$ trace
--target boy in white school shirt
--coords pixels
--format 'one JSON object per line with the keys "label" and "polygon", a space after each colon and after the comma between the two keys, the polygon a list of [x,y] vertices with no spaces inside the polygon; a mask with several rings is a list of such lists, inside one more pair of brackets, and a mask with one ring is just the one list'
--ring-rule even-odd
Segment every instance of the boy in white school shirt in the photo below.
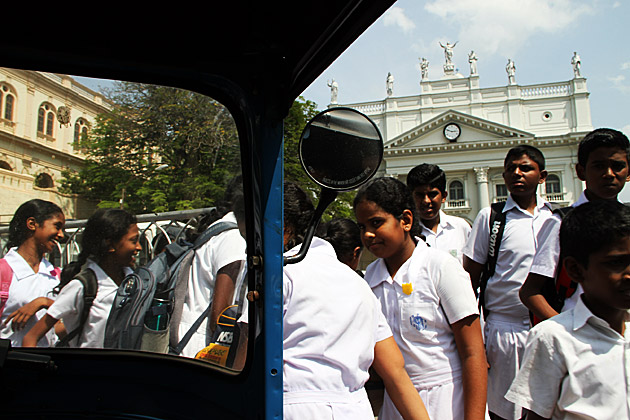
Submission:
{"label": "boy in white school shirt", "polygon": [[[629,180],[630,142],[624,134],[616,130],[605,128],[599,128],[587,134],[578,146],[578,162],[576,166],[576,171],[578,178],[586,183],[586,189],[572,207],[576,207],[589,201],[608,200],[617,201],[618,195]],[[556,304],[555,310],[546,300],[542,293],[544,287],[547,282],[552,282],[555,287],[556,273],[559,267],[560,251],[559,234],[561,218],[558,214],[546,221],[538,236],[539,245],[527,278],[520,291],[520,299],[538,319],[543,320],[557,315],[560,310],[568,310],[575,305],[582,291],[579,285],[575,288],[568,285],[569,291],[574,293],[565,299],[562,308],[560,303]],[[569,279],[564,277],[557,282],[566,287]]]}
{"label": "boy in white school shirt", "polygon": [[583,204],[568,213],[562,222],[560,232],[561,247],[564,257],[563,264],[569,276],[582,285],[584,291],[573,308],[538,324],[530,331],[521,370],[505,397],[529,410],[527,420],[548,418],[559,419],[628,419],[630,414],[630,395],[628,385],[630,370],[630,336],[628,318],[630,306],[630,208],[614,201],[599,200]]}
{"label": "boy in white school shirt", "polygon": [[444,171],[436,165],[424,163],[413,168],[407,175],[407,186],[411,190],[418,212],[421,223],[421,232],[425,237],[425,242],[430,246],[448,252],[462,262],[462,250],[471,231],[471,227],[464,219],[446,214],[441,210],[441,206],[446,200],[448,194],[446,190],[446,177]]}
{"label": "boy in white school shirt", "polygon": [[[505,157],[503,178],[510,194],[503,209],[505,220],[503,236],[499,246],[495,272],[488,280],[482,305],[489,312],[484,328],[487,359],[490,366],[488,373],[488,408],[491,419],[504,419],[517,420],[522,418],[522,410],[504,397],[517,372],[530,325],[529,312],[519,299],[518,293],[528,273],[537,245],[536,236],[544,221],[552,216],[550,204],[537,197],[537,186],[543,183],[546,176],[544,155],[536,148],[526,144],[510,149]],[[464,258],[464,267],[470,275],[474,290],[478,288],[484,267],[487,261],[490,236],[490,207],[480,211],[474,223],[471,235],[463,250]]]}

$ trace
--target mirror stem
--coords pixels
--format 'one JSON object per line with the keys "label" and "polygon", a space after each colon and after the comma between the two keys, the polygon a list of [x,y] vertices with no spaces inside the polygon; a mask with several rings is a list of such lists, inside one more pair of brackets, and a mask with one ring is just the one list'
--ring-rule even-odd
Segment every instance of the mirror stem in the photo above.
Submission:
{"label": "mirror stem", "polygon": [[321,219],[322,216],[327,207],[334,201],[338,193],[337,191],[323,187],[321,193],[319,202],[314,212],[308,229],[307,230],[299,252],[295,256],[284,257],[284,265],[297,263],[303,260],[311,243],[312,239]]}

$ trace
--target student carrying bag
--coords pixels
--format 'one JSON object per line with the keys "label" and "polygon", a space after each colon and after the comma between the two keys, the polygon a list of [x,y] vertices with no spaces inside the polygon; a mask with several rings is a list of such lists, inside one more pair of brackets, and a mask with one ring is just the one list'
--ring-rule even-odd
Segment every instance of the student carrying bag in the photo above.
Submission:
{"label": "student carrying bag", "polygon": [[[482,272],[480,283],[479,305],[483,310],[484,318],[487,318],[489,312],[485,307],[485,292],[489,278],[494,274],[495,270],[500,246],[506,221],[506,215],[503,211],[506,202],[499,202],[491,204],[491,211],[489,221],[490,235],[487,261]],[[554,283],[546,282],[541,292],[549,304],[553,308],[558,312],[562,309],[565,299],[569,297],[575,292],[577,285],[574,281],[570,279],[562,267],[563,256],[560,255]],[[552,204],[553,213],[558,215],[562,219],[573,207],[560,207],[556,204]],[[530,318],[534,325],[541,321],[530,312]]]}
{"label": "student carrying bag", "polygon": [[118,289],[106,326],[104,347],[109,348],[142,350],[163,353],[179,354],[210,312],[210,305],[200,316],[184,337],[178,337],[178,327],[187,290],[190,269],[197,250],[213,237],[228,230],[238,228],[235,222],[219,222],[212,225],[199,236],[192,245],[184,240],[166,245],[165,250],[136,272],[125,277]]}

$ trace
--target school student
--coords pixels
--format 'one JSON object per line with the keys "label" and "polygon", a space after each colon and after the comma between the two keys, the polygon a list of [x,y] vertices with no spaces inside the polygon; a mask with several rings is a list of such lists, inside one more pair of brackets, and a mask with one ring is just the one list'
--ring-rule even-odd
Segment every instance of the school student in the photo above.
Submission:
{"label": "school student", "polygon": [[[122,209],[98,209],[87,221],[81,241],[81,251],[77,261],[66,266],[62,274],[62,282],[69,280],[61,289],[55,301],[49,308],[47,312],[24,337],[23,343],[24,347],[31,347],[53,327],[61,319],[67,333],[75,336],[67,343],[71,347],[89,347],[102,348],[107,320],[117,291],[125,276],[131,273],[135,263],[135,258],[141,247],[139,240],[139,232],[135,216]],[[83,282],[74,278],[82,269],[90,269],[97,279],[97,293],[90,307],[85,323],[80,323],[85,303]]]}
{"label": "school student", "polygon": [[630,208],[613,200],[597,200],[582,205],[569,212],[562,222],[560,230],[560,245],[564,256],[563,263],[568,275],[582,286],[583,292],[573,308],[539,324],[530,331],[521,369],[507,395],[508,399],[528,409],[527,419],[629,419],[630,395],[628,384],[630,336],[628,317],[630,306]]}
{"label": "school student", "polygon": [[[361,233],[357,224],[352,220],[345,218],[334,218],[323,225],[317,235],[328,242],[332,245],[340,261],[356,271],[362,254],[363,246],[361,239]],[[358,270],[359,275],[363,274]]]}
{"label": "school student", "polygon": [[[498,250],[495,272],[488,280],[481,304],[488,315],[485,319],[484,333],[488,363],[488,409],[491,419],[504,419],[517,420],[522,418],[522,410],[504,397],[518,369],[530,325],[529,312],[519,299],[518,293],[526,277],[537,246],[536,237],[544,222],[553,215],[550,204],[536,196],[538,185],[542,184],[546,176],[544,155],[537,148],[527,145],[520,145],[509,150],[504,161],[503,179],[510,194],[502,210],[505,216],[504,231]],[[464,248],[464,267],[469,274],[474,288],[479,287],[482,272],[487,261],[490,239],[490,226],[491,208],[483,208],[475,219],[470,237]]]}
{"label": "school student", "polygon": [[[9,225],[9,241],[7,245],[8,251],[4,258],[1,281],[4,287],[8,284],[8,297],[2,299],[0,306],[1,320],[0,338],[9,338],[13,346],[21,346],[24,335],[45,313],[45,309],[52,305],[52,289],[59,284],[59,271],[44,256],[57,247],[57,242],[64,238],[63,230],[66,219],[60,207],[51,202],[37,199],[33,199],[22,204],[16,211]],[[56,338],[52,332],[34,343],[39,346],[51,346]]]}
{"label": "school student", "polygon": [[446,200],[448,194],[446,188],[446,176],[443,170],[436,165],[424,163],[413,168],[407,175],[407,186],[412,192],[420,220],[421,233],[425,236],[425,240],[428,245],[448,252],[462,262],[462,250],[471,231],[471,227],[468,222],[461,218],[445,214],[441,209]]}
{"label": "school student", "polygon": [[[374,416],[364,386],[368,378],[368,369],[372,365],[381,377],[394,398],[405,419],[425,420],[429,418],[422,402],[405,371],[403,359],[380,310],[380,306],[364,280],[348,266],[339,261],[332,244],[315,236],[303,261],[283,267],[283,406],[284,420],[320,419],[355,420],[359,419],[372,420]],[[285,254],[291,255],[297,252],[314,209],[307,195],[295,183],[285,182],[284,237],[285,245],[296,245]]]}
{"label": "school student", "polygon": [[[242,273],[246,256],[246,243],[238,229],[230,229],[210,238],[205,244],[195,251],[195,255],[191,267],[188,286],[182,310],[178,331],[179,341],[184,337],[203,313],[210,307],[210,313],[192,335],[191,339],[181,352],[182,356],[193,357],[210,343],[216,326],[216,322],[220,314],[233,300],[237,280]],[[237,220],[232,210],[233,198],[242,188],[242,176],[236,176],[230,181],[218,210],[219,218],[208,225],[208,229],[219,223],[226,222],[237,224]]]}
{"label": "school student", "polygon": [[[588,133],[580,143],[578,147],[578,161],[576,168],[578,178],[586,183],[586,188],[579,198],[571,207],[575,207],[590,201],[607,200],[616,201],[619,194],[630,177],[629,167],[630,157],[630,143],[624,134],[616,130],[604,128],[600,128]],[[550,305],[542,294],[545,284],[551,284],[555,287],[555,278],[559,267],[560,249],[558,233],[560,229],[561,217],[556,214],[543,225],[538,236],[539,247],[530,269],[529,274],[520,292],[520,297],[522,301],[536,317],[542,320],[555,316],[558,312]],[[565,299],[562,311],[572,308],[578,300],[582,290],[578,283],[577,289],[569,288],[573,293]]]}
{"label": "school student", "polygon": [[[403,183],[393,178],[378,178],[369,182],[359,190],[354,201],[354,209],[365,247],[379,259],[367,267],[365,278],[378,300],[404,358],[405,367],[431,418],[436,419],[483,419],[485,411],[487,367],[475,298],[467,273],[444,251],[429,247],[418,237],[419,229],[414,202],[410,191]],[[379,419],[384,420],[399,419],[400,415],[392,403],[395,395],[387,388]]]}

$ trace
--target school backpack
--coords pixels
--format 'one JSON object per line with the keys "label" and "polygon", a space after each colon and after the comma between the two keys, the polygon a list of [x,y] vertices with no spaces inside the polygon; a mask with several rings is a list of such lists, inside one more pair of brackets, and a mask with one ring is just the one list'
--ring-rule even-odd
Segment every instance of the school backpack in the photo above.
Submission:
{"label": "school backpack", "polygon": [[232,367],[234,363],[238,349],[241,331],[237,326],[237,322],[242,314],[244,305],[243,304],[247,290],[247,282],[242,282],[236,289],[232,304],[224,309],[220,314],[217,320],[216,327],[209,344],[205,348],[198,352],[195,358],[210,361],[221,366]]}
{"label": "school backpack", "polygon": [[[485,306],[485,292],[489,278],[494,275],[500,246],[506,221],[506,215],[503,211],[506,202],[499,202],[491,204],[491,209],[489,221],[490,232],[487,261],[482,272],[480,282],[479,305],[483,310],[484,317],[487,318],[489,312]],[[564,304],[564,300],[572,295],[575,291],[576,285],[561,268],[561,265],[559,265],[555,282],[546,282],[541,293],[552,307],[559,312]],[[562,219],[572,207],[559,207],[557,204],[551,203],[553,213],[559,215]],[[540,321],[530,312],[530,318],[534,324]],[[559,259],[559,264],[563,260],[561,255]]]}
{"label": "school backpack", "polygon": [[13,271],[7,261],[3,257],[0,261],[0,319],[1,319],[5,306],[9,296],[9,290],[12,280],[13,275]]}
{"label": "school backpack", "polygon": [[69,342],[74,338],[81,335],[82,332],[98,290],[98,284],[96,275],[92,269],[87,268],[87,264],[85,264],[77,274],[66,279],[62,278],[59,285],[54,289],[56,293],[59,293],[63,287],[67,285],[72,280],[79,280],[83,286],[83,299],[84,303],[82,311],[79,318],[79,323],[75,329],[71,331],[54,346],[59,347],[69,347]]}
{"label": "school backpack", "polygon": [[228,230],[237,228],[236,223],[221,221],[210,226],[192,244],[182,240],[167,245],[162,253],[153,258],[150,262],[125,278],[119,287],[107,321],[104,342],[104,348],[141,350],[164,353],[179,354],[210,312],[210,304],[182,338],[178,338],[178,329],[185,297],[187,292],[189,273],[196,251],[213,237]]}

